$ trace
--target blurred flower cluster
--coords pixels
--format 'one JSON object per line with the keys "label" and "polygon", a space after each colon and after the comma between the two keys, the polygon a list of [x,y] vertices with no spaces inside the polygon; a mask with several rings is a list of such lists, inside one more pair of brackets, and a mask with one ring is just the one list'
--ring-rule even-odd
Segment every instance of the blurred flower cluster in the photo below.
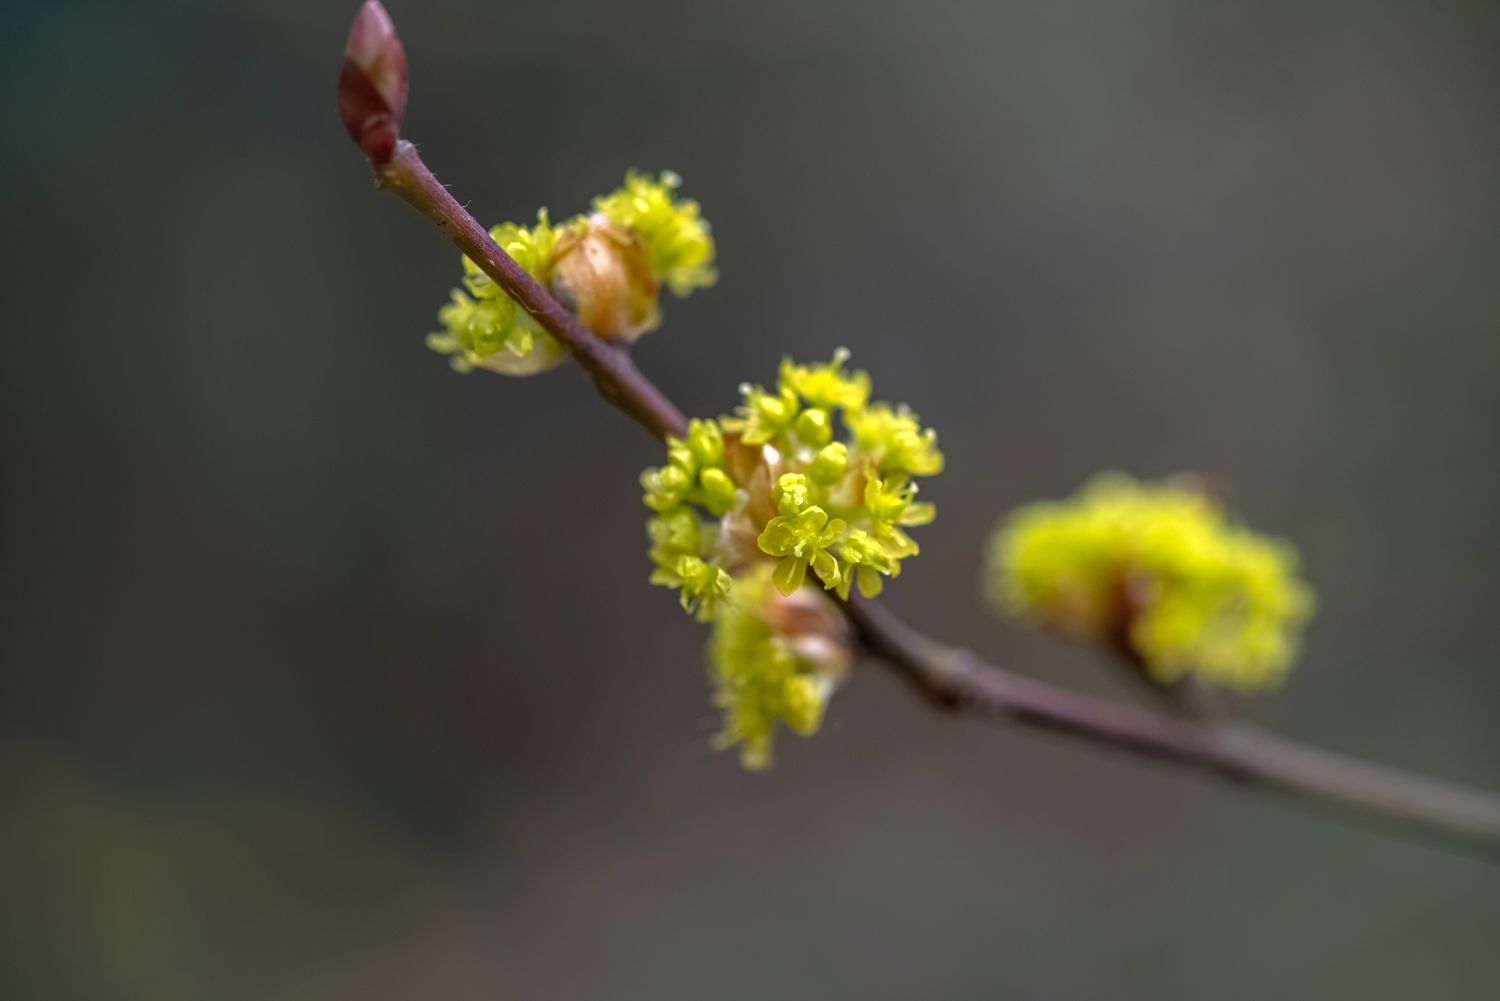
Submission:
{"label": "blurred flower cluster", "polygon": [[1003,611],[1115,646],[1139,661],[1153,681],[1169,685],[1189,676],[1240,689],[1274,686],[1283,679],[1295,658],[1301,627],[1312,611],[1313,594],[1297,575],[1297,553],[1289,544],[1254,533],[1236,522],[1211,498],[1185,480],[1148,485],[1116,473],[1095,477],[1072,499],[1026,505],[1003,522],[992,539],[984,582],[988,598]]}
{"label": "blurred flower cluster", "polygon": [[904,530],[933,520],[933,505],[916,501],[916,477],[937,474],[944,464],[934,436],[909,409],[871,402],[868,374],[845,369],[848,353],[840,350],[830,363],[806,366],[783,360],[775,390],[746,384],[736,415],[692,422],[684,439],[668,439],[668,464],[643,472],[644,501],[655,513],[648,523],[654,583],[678,589],[683,607],[716,627],[710,650],[719,703],[727,717],[721,742],[741,745],[744,764],[760,768],[770,761],[770,735],[779,720],[800,734],[815,731],[834,683],[847,671],[848,639],[841,618],[812,582],[844,599],[854,590],[873,597],[919,547]]}
{"label": "blurred flower cluster", "polygon": [[[659,289],[664,285],[678,298],[715,283],[714,241],[697,202],[676,197],[681,178],[667,171],[655,177],[630,171],[621,188],[594,200],[591,212],[554,225],[544,208],[531,228],[507,222],[491,229],[491,237],[523,268],[599,336],[628,343],[660,324]],[[444,329],[427,337],[430,348],[450,356],[451,365],[461,373],[483,368],[509,375],[530,375],[550,368],[567,359],[567,352],[470,259],[463,258],[463,289],[453,289],[451,300],[437,315]]]}

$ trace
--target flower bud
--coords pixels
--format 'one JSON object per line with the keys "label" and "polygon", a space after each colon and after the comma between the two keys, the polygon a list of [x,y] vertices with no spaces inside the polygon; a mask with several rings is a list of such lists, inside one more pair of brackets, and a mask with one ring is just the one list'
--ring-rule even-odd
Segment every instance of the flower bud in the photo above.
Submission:
{"label": "flower bud", "polygon": [[815,448],[820,448],[830,442],[832,435],[831,421],[828,411],[820,408],[810,408],[803,411],[798,417],[795,423],[795,431],[800,440]]}
{"label": "flower bud", "polygon": [[700,483],[704,496],[704,505],[712,514],[722,517],[733,507],[736,499],[736,488],[734,483],[722,469],[712,468],[703,471],[700,475]]}
{"label": "flower bud", "polygon": [[659,319],[658,285],[641,242],[634,232],[596,215],[559,235],[549,263],[551,291],[588,327],[601,337],[632,342],[656,325]]}
{"label": "flower bud", "polygon": [[814,482],[824,486],[829,486],[838,483],[844,476],[847,468],[848,458],[847,446],[842,442],[833,442],[821,449],[810,466],[810,475]]}
{"label": "flower bud", "polygon": [[722,463],[724,456],[724,438],[717,422],[694,419],[689,423],[689,432],[685,442],[689,452],[697,466],[702,467],[718,466]]}
{"label": "flower bud", "polygon": [[796,516],[809,506],[810,502],[807,479],[805,475],[798,473],[788,473],[780,476],[772,493],[779,513],[785,516]]}

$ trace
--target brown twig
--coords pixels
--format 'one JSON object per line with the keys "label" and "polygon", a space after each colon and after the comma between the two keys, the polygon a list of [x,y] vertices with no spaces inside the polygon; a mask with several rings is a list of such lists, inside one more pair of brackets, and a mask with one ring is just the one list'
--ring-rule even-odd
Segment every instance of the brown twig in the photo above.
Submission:
{"label": "brown twig", "polygon": [[411,142],[399,141],[392,159],[375,167],[380,187],[393,191],[418,210],[532,316],[541,327],[562,343],[588,374],[603,397],[658,438],[686,435],[687,419],[633,364],[626,348],[598,338],[515,262],[429,172]]}
{"label": "brown twig", "polygon": [[[1304,746],[1247,726],[1196,721],[1095,699],[982,662],[965,651],[935,641],[914,630],[882,606],[857,599],[841,605],[866,651],[889,666],[927,699],[943,709],[1024,724],[1148,758],[1189,767],[1244,785],[1284,793],[1360,820],[1443,841],[1489,858],[1500,858],[1500,798],[1368,764]],[[596,337],[509,256],[431,174],[411,144],[399,138],[406,91],[405,60],[390,20],[376,0],[367,0],[354,21],[340,85],[340,107],[347,129],[375,168],[378,185],[409,202],[571,352],[605,398],[659,439],[686,433],[685,416],[634,365],[627,352]]]}
{"label": "brown twig", "polygon": [[984,663],[965,650],[945,645],[918,632],[879,604],[852,600],[844,607],[865,648],[883,661],[939,708],[1020,723],[1065,734],[1136,755],[1199,769],[1238,783],[1291,795],[1347,816],[1417,836],[1434,837],[1477,854],[1500,860],[1500,800],[1492,795],[1398,772],[1299,744],[1247,725],[1202,722],[1093,698]]}

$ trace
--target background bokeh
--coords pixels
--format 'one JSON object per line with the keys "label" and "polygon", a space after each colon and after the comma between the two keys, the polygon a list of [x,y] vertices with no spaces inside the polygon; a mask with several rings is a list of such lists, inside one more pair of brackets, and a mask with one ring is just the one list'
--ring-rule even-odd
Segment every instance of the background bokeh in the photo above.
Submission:
{"label": "background bokeh", "polygon": [[[455,375],[421,343],[458,272],[456,254],[402,204],[377,194],[334,115],[333,89],[352,1],[10,3],[0,30],[5,577],[0,723],[0,996],[21,999],[625,998],[1489,999],[1500,977],[1500,869],[1057,739],[935,716],[880,669],[862,670],[815,741],[782,740],[777,770],[757,777],[712,751],[699,628],[648,585],[636,474],[659,454],[569,370],[526,381]],[[1001,511],[1068,490],[1098,468],[1213,473],[1256,526],[1297,540],[1323,602],[1301,668],[1286,691],[1250,711],[1290,735],[1388,763],[1500,790],[1500,6],[1478,0],[1285,4],[536,0],[393,0],[415,73],[408,130],[437,172],[485,223],[575,210],[633,165],[681,171],[721,240],[720,287],[677,304],[639,361],[690,413],[722,413],[742,379],[769,380],[783,352],[814,359],[847,344],[885,397],[908,401],[940,432],[950,469],[925,491],[941,512],[888,601],[919,624],[1029,673],[1127,699],[1135,694],[1088,653],[992,620],[973,594],[982,540]]]}

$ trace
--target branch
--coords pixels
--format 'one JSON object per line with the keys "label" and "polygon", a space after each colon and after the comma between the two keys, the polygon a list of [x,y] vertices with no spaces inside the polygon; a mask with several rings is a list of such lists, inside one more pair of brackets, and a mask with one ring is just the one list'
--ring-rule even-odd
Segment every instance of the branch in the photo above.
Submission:
{"label": "branch", "polygon": [[510,257],[431,174],[410,142],[400,141],[392,161],[377,168],[378,186],[391,190],[416,208],[536,320],[541,327],[563,344],[589,375],[603,398],[659,439],[687,434],[687,418],[632,364],[626,347],[604,341],[587,328]]}
{"label": "branch", "polygon": [[413,145],[399,137],[408,92],[405,54],[390,18],[378,0],[367,0],[354,19],[347,43],[339,87],[339,109],[347,131],[375,169],[377,186],[394,192],[412,205],[533,317],[541,327],[562,343],[589,375],[603,397],[657,437],[686,434],[687,418],[631,363],[625,348],[601,340],[534,280],[449,193],[428,170]]}
{"label": "branch", "polygon": [[[1202,771],[1244,786],[1283,793],[1357,820],[1440,841],[1500,861],[1500,798],[1375,766],[1304,746],[1243,725],[1195,721],[1092,698],[982,662],[967,652],[923,636],[880,605],[856,599],[840,604],[866,652],[881,660],[937,707],[1070,735],[1094,744]],[[412,144],[398,138],[406,93],[405,59],[389,19],[377,0],[367,0],[354,21],[340,85],[340,107],[347,129],[375,168],[377,184],[412,205],[573,354],[604,398],[659,439],[686,434],[687,423],[681,411],[635,367],[626,349],[602,341],[524,271],[430,173]]]}
{"label": "branch", "polygon": [[939,708],[1055,731],[1130,754],[1198,769],[1239,784],[1287,794],[1354,819],[1378,824],[1403,833],[1439,839],[1492,860],[1500,860],[1500,800],[1492,795],[1398,772],[1299,744],[1245,725],[1202,722],[1100,700],[984,663],[965,650],[945,645],[920,633],[880,605],[862,600],[846,602],[845,611],[865,647]]}

